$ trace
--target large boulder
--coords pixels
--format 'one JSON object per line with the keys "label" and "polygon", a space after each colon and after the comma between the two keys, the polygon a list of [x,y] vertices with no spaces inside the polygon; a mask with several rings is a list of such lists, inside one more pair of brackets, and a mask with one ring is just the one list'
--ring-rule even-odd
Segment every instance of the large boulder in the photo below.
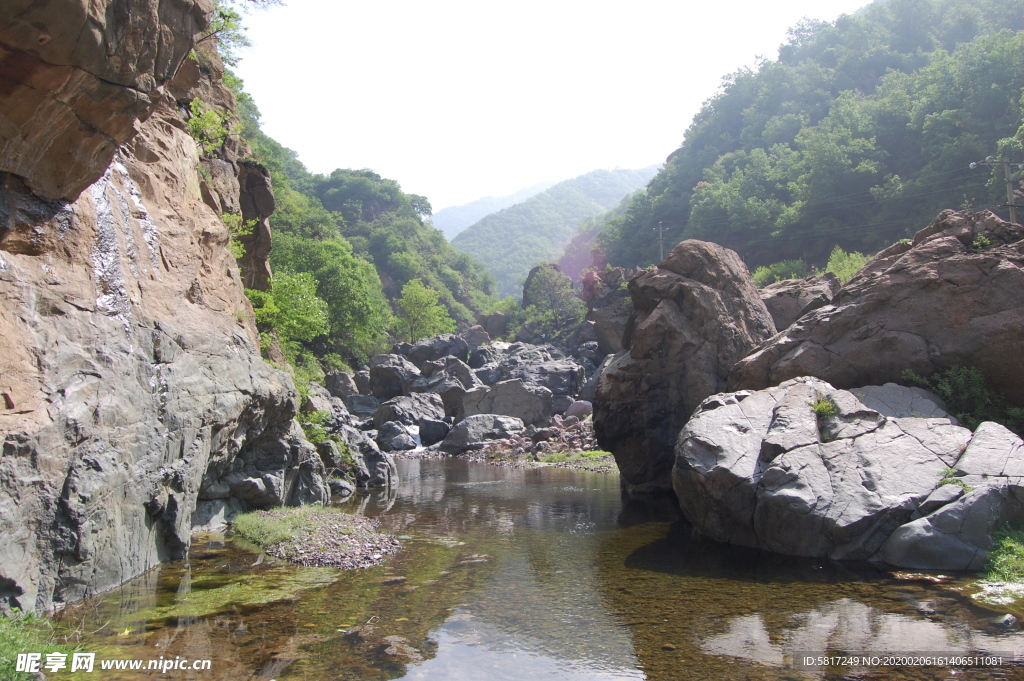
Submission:
{"label": "large boulder", "polygon": [[384,423],[393,421],[412,426],[418,426],[422,419],[442,420],[445,416],[445,407],[441,397],[432,393],[416,393],[411,395],[395,397],[380,404],[374,415],[374,426],[380,428]]}
{"label": "large boulder", "polygon": [[357,468],[357,483],[359,487],[368,488],[384,488],[397,486],[399,480],[395,463],[392,457],[380,449],[376,442],[365,433],[345,424],[334,431],[346,446]]}
{"label": "large boulder", "polygon": [[371,360],[369,372],[369,392],[379,400],[387,400],[403,394],[405,386],[421,376],[419,369],[404,357],[397,354],[375,355]]}
{"label": "large boulder", "polygon": [[917,234],[911,244],[899,243],[879,253],[841,290],[831,305],[812,311],[735,366],[730,375],[730,389],[762,389],[797,376],[813,375],[842,388],[898,381],[906,369],[925,375],[960,364],[979,368],[994,388],[1016,403],[1024,403],[1024,303],[1020,292],[1024,289],[1024,227],[1005,222],[990,212],[973,213],[947,210]]}
{"label": "large boulder", "polygon": [[546,388],[554,394],[573,396],[578,395],[586,380],[585,370],[583,366],[570,359],[532,363],[521,363],[502,367],[502,374],[505,379],[518,379],[531,386]]}
{"label": "large boulder", "polygon": [[401,343],[394,346],[392,352],[407,358],[420,369],[425,362],[436,360],[449,356],[455,357],[463,361],[468,360],[469,345],[464,337],[454,334],[443,334],[438,336],[422,339],[411,344],[407,343]]}
{"label": "large boulder", "polygon": [[326,374],[325,379],[325,387],[331,395],[337,398],[343,399],[351,395],[359,394],[359,390],[354,378],[353,374],[341,371],[331,371]]}
{"label": "large boulder", "polygon": [[498,414],[515,417],[521,420],[527,425],[547,425],[553,413],[552,392],[545,387],[527,384],[518,379],[498,382],[493,387],[481,386],[466,392],[463,398],[462,413],[464,417],[479,414]]}
{"label": "large boulder", "polygon": [[453,428],[439,445],[441,450],[453,454],[459,454],[482,448],[489,441],[506,439],[523,431],[525,427],[521,420],[514,417],[491,414],[478,414],[466,418],[457,424]]}
{"label": "large boulder", "polygon": [[[853,560],[883,560],[899,566],[926,569],[976,569],[983,564],[992,531],[999,523],[1024,520],[1024,455],[1024,443],[1000,425],[985,423],[974,433],[957,425],[922,390],[891,385],[861,389],[861,394],[886,396],[886,415],[862,403],[853,392],[839,390],[818,379],[802,377],[762,391],[723,393],[706,399],[679,435],[672,483],[685,516],[701,532],[717,540],[787,554]],[[836,406],[832,416],[816,416],[813,405],[824,400]]]}
{"label": "large boulder", "polygon": [[677,434],[702,399],[725,389],[731,365],[776,332],[772,320],[752,283],[746,268],[735,252],[707,242],[688,240],[677,245],[659,267],[642,273],[628,283],[634,307],[623,339],[629,349],[615,356],[601,371],[594,401],[595,430],[601,447],[614,453],[624,485],[632,491],[667,491],[671,485],[670,476]]}
{"label": "large boulder", "polygon": [[803,314],[831,303],[841,287],[841,282],[831,271],[826,273],[801,279],[790,279],[772,283],[758,290],[761,298],[771,315],[778,330],[784,330]]}

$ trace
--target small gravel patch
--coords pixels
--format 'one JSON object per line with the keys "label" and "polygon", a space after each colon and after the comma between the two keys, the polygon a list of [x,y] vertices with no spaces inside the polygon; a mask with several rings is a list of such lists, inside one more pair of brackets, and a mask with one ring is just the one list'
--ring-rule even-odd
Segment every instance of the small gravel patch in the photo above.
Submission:
{"label": "small gravel patch", "polygon": [[332,567],[344,569],[355,569],[372,567],[381,563],[401,547],[399,540],[378,530],[375,520],[348,514],[331,508],[321,508],[313,513],[308,507],[295,509],[276,509],[256,512],[257,522],[277,523],[282,522],[294,524],[295,515],[305,514],[301,526],[295,528],[291,537],[263,543],[258,537],[239,533],[256,543],[270,556],[287,560],[298,565]]}

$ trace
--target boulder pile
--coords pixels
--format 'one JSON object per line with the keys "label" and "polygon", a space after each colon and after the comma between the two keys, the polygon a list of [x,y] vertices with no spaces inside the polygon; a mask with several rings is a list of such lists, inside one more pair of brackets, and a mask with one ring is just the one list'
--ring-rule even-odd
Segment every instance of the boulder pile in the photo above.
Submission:
{"label": "boulder pile", "polygon": [[[304,409],[326,412],[325,430],[341,439],[356,462],[359,486],[382,486],[396,482],[393,454],[427,448],[450,456],[478,451],[490,444],[505,444],[524,434],[564,425],[560,414],[572,413],[571,422],[577,424],[591,414],[591,403],[576,399],[603,359],[595,342],[584,343],[572,355],[552,345],[493,342],[479,325],[459,334],[448,334],[393,346],[391,353],[373,357],[368,366],[353,374],[337,371],[326,374],[326,389],[313,384]],[[336,442],[320,443],[321,456],[329,472],[343,468]],[[335,481],[336,494],[350,491]]]}

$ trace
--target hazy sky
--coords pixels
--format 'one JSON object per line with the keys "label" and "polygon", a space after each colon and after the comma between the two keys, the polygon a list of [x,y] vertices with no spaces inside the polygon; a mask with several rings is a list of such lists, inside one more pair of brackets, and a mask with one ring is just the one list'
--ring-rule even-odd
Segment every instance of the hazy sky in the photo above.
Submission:
{"label": "hazy sky", "polygon": [[400,183],[405,191],[427,196],[435,210],[483,197],[505,195],[542,180],[562,180],[599,168],[639,168],[660,163],[681,143],[686,128],[704,100],[715,93],[725,74],[756,63],[757,56],[775,57],[788,29],[804,17],[831,20],[867,4],[866,0],[684,1],[475,0],[471,2],[448,0],[286,0],[286,5],[246,16],[253,47],[245,51],[238,71],[261,111],[264,132],[292,149],[314,173],[338,168],[369,168]]}

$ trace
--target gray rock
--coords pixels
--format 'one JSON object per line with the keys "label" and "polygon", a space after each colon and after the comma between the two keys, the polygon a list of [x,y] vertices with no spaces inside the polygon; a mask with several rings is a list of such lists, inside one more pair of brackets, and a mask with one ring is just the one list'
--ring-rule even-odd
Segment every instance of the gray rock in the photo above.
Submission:
{"label": "gray rock", "polygon": [[370,373],[370,393],[379,400],[387,400],[403,394],[405,384],[410,383],[421,375],[419,369],[404,357],[396,354],[374,356],[371,360]]}
{"label": "gray rock", "polygon": [[[917,531],[903,531],[905,542],[923,542],[920,513],[941,513],[956,505],[958,493],[938,486],[946,468],[958,460],[970,462],[968,442],[971,433],[946,419],[884,416],[860,403],[853,394],[812,378],[799,378],[762,391],[716,394],[703,402],[679,435],[672,482],[684,514],[698,530],[716,539],[787,554],[857,560],[889,560],[912,551],[895,548],[890,537],[902,526],[916,523]],[[989,428],[992,437],[976,446],[978,464],[967,466],[973,470],[1001,458],[981,453],[994,450],[998,433]],[[831,399],[839,409],[836,415],[819,420],[811,407],[819,399]],[[912,403],[913,390],[902,396],[891,394],[890,403]],[[1002,437],[1004,453],[1012,443]]]}
{"label": "gray rock", "polygon": [[525,363],[502,367],[502,374],[507,379],[519,379],[528,385],[539,386],[546,388],[554,394],[574,396],[579,394],[585,382],[585,372],[582,366],[571,360],[556,360],[534,363]]}
{"label": "gray rock", "polygon": [[440,450],[454,454],[460,454],[474,449],[478,449],[486,442],[496,440],[505,439],[521,432],[525,429],[523,422],[517,418],[492,414],[479,414],[467,417],[453,427],[451,431],[440,444]]}
{"label": "gray rock", "polygon": [[326,374],[325,379],[326,388],[331,395],[337,398],[343,399],[351,395],[360,393],[359,389],[353,375],[349,373],[340,371],[331,371]]}
{"label": "gray rock", "polygon": [[593,414],[593,405],[588,401],[582,400],[578,400],[573,402],[571,406],[564,412],[564,416],[574,416],[581,420]]}
{"label": "gray rock", "polygon": [[462,414],[466,417],[478,414],[497,414],[515,417],[528,425],[547,425],[552,415],[552,392],[544,387],[528,385],[519,379],[499,382],[492,387],[481,386],[468,391],[464,394]]}
{"label": "gray rock", "polygon": [[377,398],[370,395],[350,395],[344,399],[344,404],[351,414],[357,417],[362,418],[372,417],[376,412],[379,407],[380,402]]}
{"label": "gray rock", "polygon": [[894,383],[887,383],[882,386],[866,386],[849,390],[863,405],[888,417],[947,418],[956,421],[944,411],[941,399],[933,393],[922,388],[902,386]]}
{"label": "gray rock", "polygon": [[[473,325],[460,334],[467,344],[471,351],[476,349],[483,345],[491,342],[491,336],[481,325]],[[460,358],[464,361],[468,358]]]}
{"label": "gray rock", "polygon": [[420,438],[423,446],[428,447],[442,441],[448,434],[453,426],[442,420],[423,419],[420,423]]}
{"label": "gray rock", "polygon": [[397,421],[389,421],[381,425],[375,438],[378,445],[383,452],[411,450],[417,448],[417,443],[415,438],[406,425]]}
{"label": "gray rock", "polygon": [[371,395],[370,375],[369,368],[358,370],[353,376],[353,380],[355,381],[359,394],[366,395]]}
{"label": "gray rock", "polygon": [[343,426],[336,432],[345,443],[357,467],[357,483],[360,488],[385,488],[397,486],[399,480],[397,473],[397,468],[391,456],[381,451],[377,444],[368,434],[348,426]]}
{"label": "gray rock", "polygon": [[805,313],[831,303],[841,287],[841,282],[831,271],[826,273],[801,279],[792,279],[780,281],[759,289],[758,293],[772,317],[778,330],[784,330]]}
{"label": "gray rock", "polygon": [[403,355],[418,367],[426,362],[440,359],[449,356],[453,356],[463,361],[467,361],[469,350],[469,345],[465,338],[454,334],[444,334],[438,336],[422,339],[412,344],[403,343],[393,347],[393,354]]}
{"label": "gray rock", "polygon": [[488,363],[477,368],[474,372],[475,377],[482,383],[486,385],[493,385],[505,378],[498,363]]}
{"label": "gray rock", "polygon": [[344,479],[338,478],[330,478],[328,481],[332,496],[336,496],[347,497],[354,493],[355,488],[351,483]]}
{"label": "gray rock", "polygon": [[566,395],[555,395],[552,400],[552,414],[564,414],[576,401],[573,397]]}
{"label": "gray rock", "polygon": [[445,407],[441,397],[432,393],[418,393],[407,396],[399,396],[381,403],[374,415],[374,426],[380,429],[385,422],[396,421],[406,425],[413,425],[418,426],[421,420],[425,419],[442,420],[445,416]]}

